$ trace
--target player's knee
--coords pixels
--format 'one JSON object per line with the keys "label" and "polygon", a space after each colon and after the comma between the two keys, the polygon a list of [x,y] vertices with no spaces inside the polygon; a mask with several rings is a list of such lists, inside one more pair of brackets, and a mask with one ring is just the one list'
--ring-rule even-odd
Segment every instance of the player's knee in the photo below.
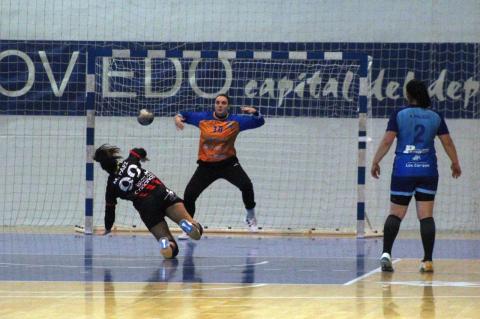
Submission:
{"label": "player's knee", "polygon": [[162,250],[161,252],[164,258],[167,259],[172,259],[176,257],[178,255],[179,251],[177,244],[173,241],[171,241],[170,244],[170,246],[168,250]]}
{"label": "player's knee", "polygon": [[408,206],[412,196],[397,195],[393,195],[393,193],[390,197],[390,201],[395,204],[397,205],[404,206]]}

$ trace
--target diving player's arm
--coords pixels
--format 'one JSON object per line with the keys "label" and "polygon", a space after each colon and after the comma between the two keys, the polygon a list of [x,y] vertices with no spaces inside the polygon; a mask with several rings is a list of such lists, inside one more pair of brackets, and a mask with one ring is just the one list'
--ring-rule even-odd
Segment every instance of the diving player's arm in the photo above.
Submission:
{"label": "diving player's arm", "polygon": [[373,177],[378,179],[380,175],[380,168],[379,164],[384,157],[388,152],[395,139],[397,135],[397,132],[393,131],[386,131],[382,140],[376,152],[372,162],[371,170],[371,174]]}
{"label": "diving player's arm", "polygon": [[451,165],[452,177],[456,178],[460,177],[461,173],[462,173],[455,145],[449,134],[447,133],[448,134],[443,134],[438,136],[441,142],[444,149],[451,161]]}
{"label": "diving player's arm", "polygon": [[105,213],[104,220],[105,230],[103,234],[104,235],[106,235],[111,232],[113,225],[115,221],[115,210],[117,202],[117,201],[113,185],[110,181],[110,177],[107,183],[106,193],[105,198]]}

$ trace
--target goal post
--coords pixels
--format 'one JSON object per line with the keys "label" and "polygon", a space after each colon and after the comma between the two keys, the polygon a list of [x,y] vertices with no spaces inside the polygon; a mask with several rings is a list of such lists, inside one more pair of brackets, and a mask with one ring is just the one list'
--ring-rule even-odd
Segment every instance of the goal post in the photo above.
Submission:
{"label": "goal post", "polygon": [[[370,76],[371,58],[361,53],[302,51],[254,51],[248,50],[226,51],[154,50],[134,51],[92,48],[88,51],[86,69],[86,170],[85,233],[91,233],[94,227],[103,225],[103,194],[107,175],[94,169],[92,158],[95,147],[105,143],[118,145],[124,153],[131,147],[144,146],[152,160],[147,167],[182,197],[184,188],[194,171],[199,132],[194,128],[188,127],[182,132],[175,132],[172,117],[180,111],[211,111],[215,95],[227,93],[233,100],[231,112],[238,113],[241,105],[253,105],[266,117],[266,124],[262,128],[241,133],[236,143],[239,160],[253,181],[255,192],[259,225],[262,232],[343,233],[356,233],[359,238],[365,236],[365,198],[367,121],[370,93]],[[220,180],[204,192],[198,200],[196,217],[210,230],[235,231],[243,229],[244,210],[240,193],[234,187]],[[141,228],[141,222],[131,206],[119,204],[116,223],[121,226]],[[141,108],[151,109],[155,115],[154,123],[143,128],[134,119]]]}

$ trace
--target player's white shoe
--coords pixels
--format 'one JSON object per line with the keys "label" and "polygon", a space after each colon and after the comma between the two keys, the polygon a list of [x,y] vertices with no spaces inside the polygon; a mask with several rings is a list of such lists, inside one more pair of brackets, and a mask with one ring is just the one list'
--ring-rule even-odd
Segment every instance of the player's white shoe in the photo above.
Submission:
{"label": "player's white shoe", "polygon": [[248,228],[250,232],[258,232],[257,221],[255,217],[251,217],[253,218],[246,218],[246,223]]}
{"label": "player's white shoe", "polygon": [[177,236],[178,240],[186,240],[190,238],[186,232],[182,231],[180,235]]}
{"label": "player's white shoe", "polygon": [[386,253],[383,253],[380,259],[381,266],[381,270],[384,272],[392,272],[394,271],[392,263],[390,254]]}
{"label": "player's white shoe", "polygon": [[184,232],[191,238],[195,240],[199,240],[201,238],[203,231],[203,227],[197,222],[194,224],[185,219],[182,219],[179,223],[179,225]]}

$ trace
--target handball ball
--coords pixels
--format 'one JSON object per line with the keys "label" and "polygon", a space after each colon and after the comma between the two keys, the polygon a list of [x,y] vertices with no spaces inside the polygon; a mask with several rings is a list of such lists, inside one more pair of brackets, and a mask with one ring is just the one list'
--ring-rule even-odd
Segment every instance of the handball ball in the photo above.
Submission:
{"label": "handball ball", "polygon": [[137,119],[140,124],[145,126],[150,124],[153,122],[154,118],[153,113],[146,109],[141,109],[137,118]]}

